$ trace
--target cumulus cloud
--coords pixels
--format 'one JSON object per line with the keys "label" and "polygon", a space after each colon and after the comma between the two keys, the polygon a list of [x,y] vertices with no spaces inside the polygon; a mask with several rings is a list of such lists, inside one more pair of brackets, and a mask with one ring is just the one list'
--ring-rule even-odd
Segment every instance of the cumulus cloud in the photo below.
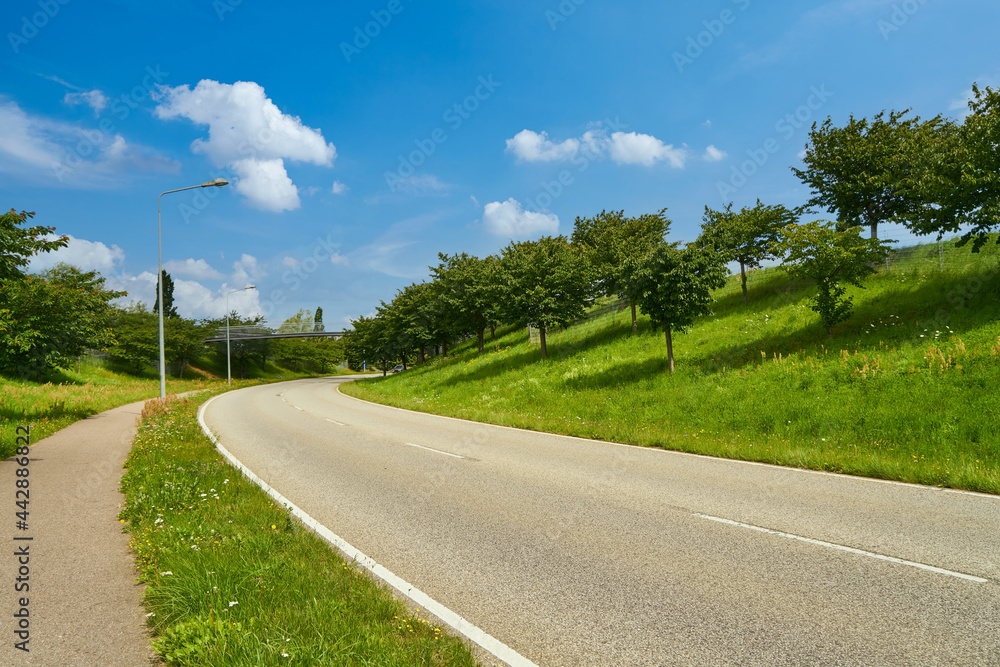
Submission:
{"label": "cumulus cloud", "polygon": [[331,254],[330,258],[330,262],[334,265],[350,266],[349,258],[335,251]]}
{"label": "cumulus cloud", "polygon": [[102,110],[107,107],[108,99],[102,91],[96,89],[91,91],[67,93],[64,97],[64,103],[71,106],[84,105],[89,106],[94,110],[95,115],[99,115]]}
{"label": "cumulus cloud", "polygon": [[331,192],[336,195],[341,195],[346,193],[349,189],[349,187],[339,181],[335,181],[332,187]]}
{"label": "cumulus cloud", "polygon": [[210,266],[206,260],[190,258],[182,261],[175,260],[164,263],[164,269],[173,276],[185,276],[200,280],[207,279],[222,279],[223,275]]}
{"label": "cumulus cloud", "polygon": [[[40,272],[51,268],[61,262],[75,266],[85,271],[97,271],[103,274],[107,274],[117,269],[123,263],[125,256],[124,251],[117,245],[108,246],[104,243],[85,240],[67,234],[69,241],[67,246],[51,252],[38,254],[31,258],[29,264],[29,272]],[[45,235],[48,240],[53,240],[61,236],[56,234]]]}
{"label": "cumulus cloud", "polygon": [[233,263],[233,272],[231,278],[233,289],[238,289],[245,286],[266,275],[266,272],[254,256],[244,253],[241,258]]}
{"label": "cumulus cloud", "polygon": [[522,238],[538,235],[558,233],[559,221],[557,215],[540,213],[525,210],[520,202],[512,198],[504,202],[491,202],[484,207],[483,224],[490,233],[500,236],[511,238]]}
{"label": "cumulus cloud", "polygon": [[66,123],[27,113],[15,103],[0,98],[0,172],[20,180],[27,180],[46,185],[91,189],[119,187],[137,172],[179,173],[180,163],[158,155],[150,149],[130,143],[120,134],[108,134],[97,129]]}
{"label": "cumulus cloud", "polygon": [[506,151],[514,154],[519,161],[532,162],[565,161],[573,158],[580,151],[580,141],[576,139],[568,139],[558,144],[550,141],[546,132],[537,133],[528,129],[524,129],[512,138],[506,141]]}
{"label": "cumulus cloud", "polygon": [[619,164],[640,164],[646,166],[651,166],[656,162],[665,160],[676,168],[683,168],[687,157],[687,151],[682,148],[675,148],[671,145],[665,144],[654,136],[645,134],[616,132],[611,135],[609,147],[609,153],[612,160]]}
{"label": "cumulus cloud", "polygon": [[190,145],[193,152],[206,155],[217,167],[231,166],[241,178],[236,188],[254,207],[277,212],[298,208],[300,204],[298,191],[285,170],[284,159],[331,167],[336,159],[336,147],[331,143],[327,143],[320,131],[304,125],[300,118],[282,113],[259,85],[253,82],[222,83],[210,80],[201,80],[193,90],[190,86],[162,87],[156,95],[158,103],[155,112],[158,117],[165,120],[184,118],[198,125],[209,126],[208,139],[198,138]]}
{"label": "cumulus cloud", "polygon": [[717,148],[713,145],[709,145],[706,149],[704,157],[705,160],[711,162],[717,162],[729,157],[727,153]]}
{"label": "cumulus cloud", "polygon": [[542,162],[569,161],[582,154],[589,158],[609,157],[618,164],[640,164],[648,167],[660,161],[666,161],[676,168],[683,168],[688,155],[687,149],[675,147],[647,134],[615,132],[609,136],[602,127],[587,132],[579,138],[571,138],[558,143],[551,140],[545,132],[538,133],[525,129],[507,141],[506,151],[515,155],[520,162]]}

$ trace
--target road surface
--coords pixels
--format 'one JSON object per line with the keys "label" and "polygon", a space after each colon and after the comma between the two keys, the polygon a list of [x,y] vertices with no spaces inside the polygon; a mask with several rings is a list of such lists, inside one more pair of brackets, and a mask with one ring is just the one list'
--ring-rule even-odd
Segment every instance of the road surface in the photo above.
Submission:
{"label": "road surface", "polygon": [[538,665],[981,665],[1000,665],[1000,498],[600,443],[441,418],[364,403],[337,392],[341,379],[331,378],[254,387],[222,395],[207,407],[204,418],[224,447],[281,494],[366,555]]}

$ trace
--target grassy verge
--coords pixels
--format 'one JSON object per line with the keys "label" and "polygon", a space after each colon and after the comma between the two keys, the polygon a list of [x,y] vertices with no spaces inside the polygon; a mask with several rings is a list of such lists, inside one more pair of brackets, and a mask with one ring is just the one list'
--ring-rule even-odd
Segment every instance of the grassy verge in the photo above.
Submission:
{"label": "grassy verge", "polygon": [[474,661],[464,643],[414,616],[388,592],[346,561],[224,461],[201,431],[196,420],[197,407],[208,395],[193,400],[151,401],[146,407],[122,483],[127,502],[121,516],[128,529],[146,589],[150,623],[157,636],[154,646],[169,664],[207,666],[244,665],[474,665]]}
{"label": "grassy verge", "polygon": [[[468,349],[389,378],[363,381],[342,388],[347,394],[396,406],[518,427],[691,452],[1000,494],[1000,407],[995,396],[1000,383],[1000,279],[995,255],[978,257],[963,270],[931,270],[902,262],[868,282],[864,290],[852,289],[856,314],[828,341],[817,316],[807,305],[813,289],[793,284],[778,270],[755,273],[749,308],[744,306],[736,278],[717,294],[716,314],[702,319],[688,334],[674,337],[677,373],[667,374],[663,334],[652,331],[646,319],[633,337],[627,311],[550,335],[550,359],[542,362],[522,330],[501,338],[481,356]],[[936,245],[910,252],[914,260],[939,251]],[[948,246],[949,261],[967,251]]]}

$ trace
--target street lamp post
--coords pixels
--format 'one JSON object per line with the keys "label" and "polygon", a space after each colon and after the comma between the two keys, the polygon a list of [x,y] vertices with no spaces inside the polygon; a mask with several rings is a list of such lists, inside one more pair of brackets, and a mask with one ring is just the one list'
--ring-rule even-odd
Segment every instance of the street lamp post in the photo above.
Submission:
{"label": "street lamp post", "polygon": [[227,359],[227,385],[231,385],[230,339],[230,311],[228,305],[228,299],[230,294],[251,289],[255,289],[255,285],[249,285],[243,288],[227,292],[226,297],[226,309]]}
{"label": "street lamp post", "polygon": [[160,398],[164,400],[166,395],[165,368],[165,360],[163,303],[162,236],[161,200],[163,195],[191,189],[210,187],[220,187],[228,185],[228,181],[222,178],[216,179],[197,185],[164,192],[159,195],[158,202],[158,269],[157,273],[158,291],[158,305],[159,364],[160,378]]}

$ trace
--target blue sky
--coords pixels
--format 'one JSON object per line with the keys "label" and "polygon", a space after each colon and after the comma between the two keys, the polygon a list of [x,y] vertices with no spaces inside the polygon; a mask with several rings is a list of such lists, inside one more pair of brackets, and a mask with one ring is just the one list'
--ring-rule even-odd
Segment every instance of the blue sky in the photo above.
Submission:
{"label": "blue sky", "polygon": [[227,292],[253,282],[259,289],[230,295],[228,304],[246,314],[263,312],[274,325],[299,310],[323,307],[328,328],[340,328],[411,282],[423,280],[440,252],[497,253],[511,240],[572,232],[574,218],[613,209],[636,215],[668,208],[674,240],[694,240],[706,205],[804,202],[809,195],[793,174],[812,122],[911,107],[918,116],[961,115],[973,82],[995,86],[1000,80],[1000,6],[993,0],[837,0],[826,2],[726,0],[698,3],[592,0],[437,2],[414,0],[282,4],[260,0],[179,0],[168,4],[120,0],[7,0],[0,11],[0,196],[3,207],[37,212],[36,221],[73,237],[70,247],[34,261],[36,271],[61,260],[98,270],[133,299],[152,304],[156,269],[156,200],[159,193],[225,176],[232,185],[163,196],[164,261],[175,281],[180,314],[197,318],[223,315]]}

